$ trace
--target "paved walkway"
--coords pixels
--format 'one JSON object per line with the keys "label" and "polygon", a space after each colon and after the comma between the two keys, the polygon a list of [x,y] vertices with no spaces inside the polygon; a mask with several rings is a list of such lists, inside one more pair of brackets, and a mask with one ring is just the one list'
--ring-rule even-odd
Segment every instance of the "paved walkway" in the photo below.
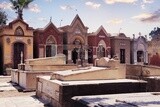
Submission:
{"label": "paved walkway", "polygon": [[10,82],[11,78],[10,76],[0,76],[0,107],[48,107],[43,105],[46,105],[35,97],[35,92],[21,92],[17,91],[21,88],[15,84],[14,84]]}
{"label": "paved walkway", "polygon": [[44,107],[44,104],[40,101],[34,97],[30,96],[23,96],[17,97],[19,96],[15,97],[12,97],[0,98],[0,107]]}

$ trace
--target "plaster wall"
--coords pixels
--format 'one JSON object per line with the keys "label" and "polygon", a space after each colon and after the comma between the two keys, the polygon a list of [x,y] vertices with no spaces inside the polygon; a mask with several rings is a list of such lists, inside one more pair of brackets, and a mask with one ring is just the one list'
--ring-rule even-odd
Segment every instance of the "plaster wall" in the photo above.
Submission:
{"label": "plaster wall", "polygon": [[29,91],[36,90],[36,77],[38,76],[42,76],[51,75],[52,72],[30,72],[22,71],[18,71],[19,73],[19,85],[25,89],[25,90]]}
{"label": "plaster wall", "polygon": [[132,76],[160,76],[160,67],[154,66],[140,65],[126,65],[126,74]]}
{"label": "plaster wall", "polygon": [[11,80],[13,83],[17,83],[18,85],[19,81],[19,74],[18,70],[13,70],[12,68],[11,73]]}

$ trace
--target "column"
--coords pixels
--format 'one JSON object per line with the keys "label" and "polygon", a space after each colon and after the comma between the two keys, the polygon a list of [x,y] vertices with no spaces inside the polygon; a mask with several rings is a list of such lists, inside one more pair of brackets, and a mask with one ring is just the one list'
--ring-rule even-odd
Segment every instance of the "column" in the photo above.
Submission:
{"label": "column", "polygon": [[137,64],[137,51],[134,51],[134,59],[133,57],[134,64]]}

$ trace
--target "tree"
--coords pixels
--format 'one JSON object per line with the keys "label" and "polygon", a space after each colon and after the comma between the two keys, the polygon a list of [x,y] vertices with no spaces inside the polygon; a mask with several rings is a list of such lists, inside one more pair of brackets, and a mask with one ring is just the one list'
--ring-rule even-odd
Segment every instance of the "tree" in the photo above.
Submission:
{"label": "tree", "polygon": [[160,38],[160,28],[159,27],[155,27],[154,30],[153,30],[148,34],[150,35],[152,39]]}
{"label": "tree", "polygon": [[29,4],[34,0],[10,0],[10,1],[12,4],[12,8],[17,11],[15,12],[18,14],[18,18],[23,19],[22,15],[23,17],[23,9],[27,9]]}
{"label": "tree", "polygon": [[5,12],[4,11],[0,9],[0,25],[5,25],[7,20],[7,16]]}

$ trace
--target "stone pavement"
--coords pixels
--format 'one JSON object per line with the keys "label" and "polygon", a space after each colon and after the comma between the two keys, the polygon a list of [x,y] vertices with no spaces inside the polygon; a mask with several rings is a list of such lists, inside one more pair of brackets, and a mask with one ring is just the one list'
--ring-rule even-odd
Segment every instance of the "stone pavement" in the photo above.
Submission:
{"label": "stone pavement", "polygon": [[0,107],[44,107],[44,104],[33,96],[20,96],[18,97],[17,95],[16,97],[12,97],[0,98]]}
{"label": "stone pavement", "polygon": [[39,100],[35,97],[35,92],[23,92],[21,88],[16,84],[14,84],[10,82],[11,78],[10,76],[0,76],[0,107],[48,107],[44,105],[46,105],[46,104]]}

